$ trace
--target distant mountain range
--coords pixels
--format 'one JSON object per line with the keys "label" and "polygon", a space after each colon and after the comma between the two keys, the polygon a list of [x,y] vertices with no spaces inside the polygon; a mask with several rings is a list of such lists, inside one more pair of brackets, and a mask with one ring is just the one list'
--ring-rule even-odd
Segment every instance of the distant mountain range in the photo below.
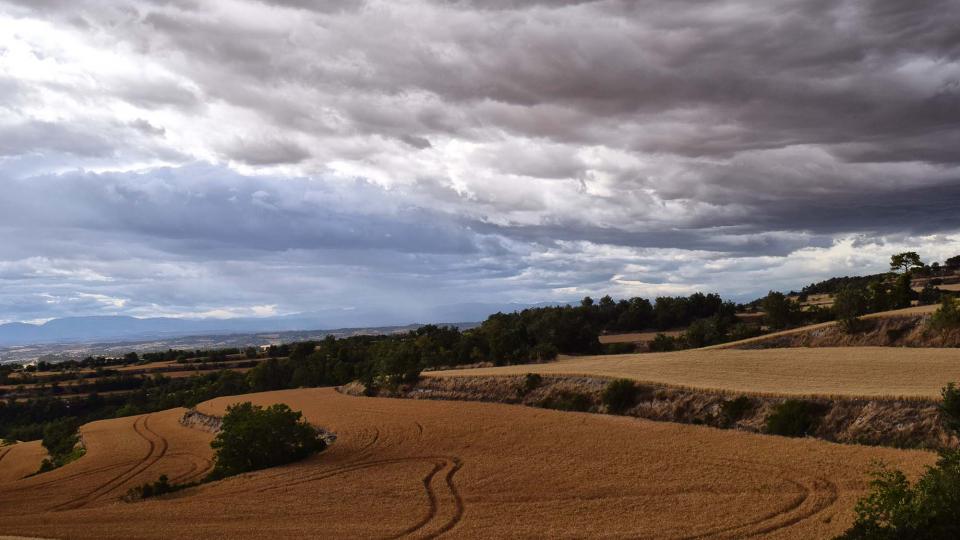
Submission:
{"label": "distant mountain range", "polygon": [[480,303],[469,303],[435,307],[424,313],[421,320],[414,321],[407,315],[372,310],[340,309],[264,318],[200,319],[172,318],[138,318],[126,316],[94,316],[53,319],[43,324],[11,323],[0,325],[0,346],[20,346],[53,343],[83,343],[109,340],[116,341],[134,341],[194,335],[291,331],[396,326],[418,323],[449,323],[483,321],[492,313],[513,311],[556,304]]}

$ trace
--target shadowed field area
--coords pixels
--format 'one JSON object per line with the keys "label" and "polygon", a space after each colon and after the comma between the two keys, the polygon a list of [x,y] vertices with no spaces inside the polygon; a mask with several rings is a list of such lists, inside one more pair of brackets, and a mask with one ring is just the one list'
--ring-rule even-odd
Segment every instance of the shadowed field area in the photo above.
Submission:
{"label": "shadowed field area", "polygon": [[759,535],[780,538],[821,538],[839,533],[851,522],[853,503],[866,487],[864,472],[878,458],[916,473],[935,458],[928,452],[836,445],[813,440],[796,440],[618,417],[561,412],[493,404],[349,397],[328,389],[301,389],[218,399],[198,407],[201,412],[222,415],[227,404],[247,399],[263,405],[282,401],[339,436],[326,452],[295,464],[236,477],[161,499],[125,504],[116,500],[130,484],[155,479],[162,471],[181,479],[196,476],[207,466],[209,434],[180,426],[175,419],[183,410],[95,423],[83,429],[89,455],[48,475],[0,485],[0,534],[82,538],[167,538],[172,537],[273,538],[315,536],[381,538],[484,537],[702,537],[729,538]]}
{"label": "shadowed field area", "polygon": [[553,363],[428,372],[424,375],[435,377],[483,375],[517,375],[527,373],[581,375],[630,378],[641,381],[710,390],[787,395],[817,395],[828,396],[938,398],[942,387],[949,381],[960,381],[960,350],[940,348],[825,347],[754,350],[703,349],[665,353],[631,354],[565,358]]}

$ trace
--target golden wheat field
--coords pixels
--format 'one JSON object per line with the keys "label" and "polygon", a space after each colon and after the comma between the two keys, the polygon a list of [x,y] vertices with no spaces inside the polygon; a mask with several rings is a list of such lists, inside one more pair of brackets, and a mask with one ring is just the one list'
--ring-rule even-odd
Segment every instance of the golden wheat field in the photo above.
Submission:
{"label": "golden wheat field", "polygon": [[943,348],[824,347],[754,350],[704,349],[675,352],[577,357],[565,357],[553,363],[428,372],[423,375],[432,377],[516,375],[532,372],[543,374],[560,374],[631,378],[640,381],[701,389],[760,394],[871,397],[938,398],[941,388],[949,381],[960,381],[960,350]]}
{"label": "golden wheat field", "polygon": [[798,440],[621,417],[562,412],[496,404],[350,397],[329,389],[300,389],[218,399],[200,406],[202,413],[222,414],[227,404],[246,399],[263,405],[281,401],[304,413],[310,421],[334,431],[339,438],[326,452],[291,465],[240,476],[160,498],[130,504],[117,500],[130,485],[154,480],[162,471],[182,481],[199,476],[210,465],[209,434],[176,423],[183,409],[90,424],[82,430],[89,454],[61,469],[31,479],[0,483],[0,534],[69,538],[276,538],[309,537],[389,538],[569,538],[580,537],[737,538],[754,535],[775,538],[828,538],[850,525],[853,502],[866,490],[865,472],[876,458],[903,468],[913,476],[935,459],[932,453]]}

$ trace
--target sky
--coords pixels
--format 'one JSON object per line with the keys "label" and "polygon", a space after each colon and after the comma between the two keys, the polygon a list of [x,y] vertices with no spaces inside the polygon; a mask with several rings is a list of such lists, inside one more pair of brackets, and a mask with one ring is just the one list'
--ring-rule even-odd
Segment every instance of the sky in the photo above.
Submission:
{"label": "sky", "polygon": [[409,310],[471,302],[566,302],[588,295],[654,296],[713,292],[742,301],[832,276],[883,272],[892,253],[909,249],[934,262],[960,253],[960,12],[951,0],[594,1],[455,0],[0,0],[0,321],[37,321],[72,315],[211,317],[265,316],[333,309]]}

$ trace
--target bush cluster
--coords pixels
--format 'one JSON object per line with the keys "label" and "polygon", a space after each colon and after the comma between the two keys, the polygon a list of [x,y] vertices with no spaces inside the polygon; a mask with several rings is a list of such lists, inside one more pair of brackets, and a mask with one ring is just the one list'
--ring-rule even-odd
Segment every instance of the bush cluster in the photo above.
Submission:
{"label": "bush cluster", "polygon": [[604,390],[601,396],[601,401],[611,413],[618,414],[623,412],[635,405],[638,392],[638,388],[634,381],[627,379],[617,379],[609,383]]}
{"label": "bush cluster", "polygon": [[560,390],[552,393],[540,402],[539,406],[546,408],[565,411],[584,412],[590,411],[593,405],[593,400],[587,395],[583,393],[567,390]]}
{"label": "bush cluster", "polygon": [[228,407],[219,433],[211,444],[215,451],[215,466],[209,478],[218,479],[237,474],[271,467],[299,460],[325,449],[326,444],[318,430],[307,423],[300,412],[292,411],[286,404],[276,404],[265,408],[245,402]]}
{"label": "bush cluster", "polygon": [[[838,538],[842,540],[952,539],[960,538],[960,450],[941,451],[937,464],[928,468],[918,480],[911,484],[903,472],[881,466],[873,473],[872,490],[867,496],[859,500],[855,507],[856,519],[852,527]],[[946,428],[960,436],[960,393],[955,384],[950,383],[942,390],[943,400],[940,407],[941,418]]]}
{"label": "bush cluster", "polygon": [[792,437],[804,437],[813,433],[818,426],[825,411],[825,407],[819,403],[803,400],[789,399],[776,406],[771,414],[766,418],[766,432],[770,434]]}

